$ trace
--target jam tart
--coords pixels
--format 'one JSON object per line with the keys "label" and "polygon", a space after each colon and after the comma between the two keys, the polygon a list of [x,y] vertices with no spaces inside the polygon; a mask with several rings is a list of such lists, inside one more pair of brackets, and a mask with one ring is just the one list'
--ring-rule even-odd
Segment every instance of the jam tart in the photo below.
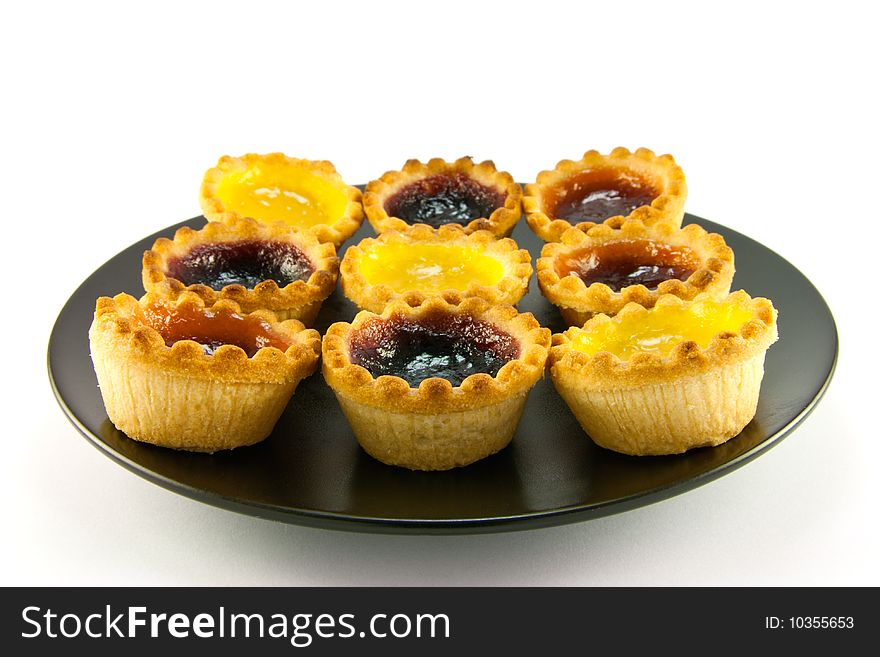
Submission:
{"label": "jam tart", "polygon": [[309,326],[313,322],[323,302],[335,289],[339,263],[332,243],[320,243],[311,232],[294,230],[280,222],[269,224],[231,214],[217,216],[221,221],[209,222],[199,231],[185,226],[176,231],[173,240],[160,237],[143,257],[142,281],[146,291],[168,299],[174,299],[185,291],[197,294],[209,305],[222,299],[233,300],[245,314],[260,309],[273,310],[278,320],[296,319]]}
{"label": "jam tart", "polygon": [[132,439],[171,448],[194,451],[211,452],[258,443],[269,435],[300,381],[315,371],[320,353],[320,334],[295,320],[279,322],[270,310],[244,314],[235,302],[224,299],[208,307],[196,294],[185,292],[172,302],[150,293],[138,300],[126,294],[99,298],[89,334],[91,354],[107,416],[116,427]]}
{"label": "jam tart", "polygon": [[200,204],[207,220],[218,221],[232,213],[266,222],[282,221],[292,227],[312,231],[320,242],[332,242],[337,248],[357,231],[363,220],[360,190],[345,183],[331,162],[292,158],[280,153],[265,154],[247,154],[241,157],[222,156],[216,166],[205,173],[200,192]]}
{"label": "jam tart", "polygon": [[638,219],[647,226],[665,220],[680,227],[683,219],[687,188],[684,174],[671,155],[656,156],[650,149],[640,148],[633,152],[619,146],[606,156],[594,150],[586,152],[579,161],[561,160],[553,170],[539,173],[535,183],[526,185],[523,206],[528,224],[534,233],[547,242],[558,241],[563,233],[573,226],[586,230],[596,223],[606,223],[614,227],[620,227],[626,219]]}
{"label": "jam tart", "polygon": [[492,306],[478,297],[451,301],[436,295],[413,307],[402,300],[391,301],[380,315],[361,310],[351,323],[334,323],[326,334],[323,347],[323,373],[362,447],[373,457],[385,463],[417,470],[443,470],[472,463],[504,448],[514,436],[529,391],[542,376],[550,344],[550,331],[541,327],[531,314],[519,314],[511,305]]}
{"label": "jam tart", "polygon": [[751,298],[740,290],[721,299],[704,294],[689,302],[672,295],[661,296],[650,310],[631,302],[617,316],[597,315],[584,325],[553,336],[553,346],[549,359],[552,381],[586,433],[600,446],[630,455],[660,455],[681,453],[694,447],[718,445],[739,434],[755,415],[766,351],[777,338],[776,312],[769,299]]}
{"label": "jam tart", "polygon": [[507,172],[498,171],[492,161],[475,164],[470,157],[463,157],[451,163],[439,158],[433,158],[426,164],[414,159],[407,161],[401,171],[390,171],[366,185],[363,200],[366,216],[377,233],[393,230],[404,231],[409,225],[426,224],[435,228],[450,224],[460,225],[468,232],[487,230],[497,237],[508,237],[521,216],[522,189]]}
{"label": "jam tart", "polygon": [[605,224],[585,224],[582,229],[569,228],[561,237],[561,241],[545,244],[536,265],[539,286],[543,295],[558,308],[569,326],[581,326],[596,313],[617,314],[627,303],[634,302],[646,307],[652,307],[662,294],[671,294],[686,300],[694,299],[698,294],[728,295],[734,274],[734,255],[721,235],[709,233],[694,223],[682,228],[663,222],[647,227],[640,220],[628,220],[618,229]]}
{"label": "jam tart", "polygon": [[516,304],[527,292],[532,272],[530,253],[508,238],[498,240],[486,230],[468,234],[458,225],[443,225],[438,230],[420,223],[400,231],[383,232],[377,239],[368,238],[348,248],[340,268],[343,292],[360,308],[379,314],[391,299],[404,298],[411,306],[419,305],[426,296],[444,293],[458,294],[462,297],[480,297],[492,304]]}

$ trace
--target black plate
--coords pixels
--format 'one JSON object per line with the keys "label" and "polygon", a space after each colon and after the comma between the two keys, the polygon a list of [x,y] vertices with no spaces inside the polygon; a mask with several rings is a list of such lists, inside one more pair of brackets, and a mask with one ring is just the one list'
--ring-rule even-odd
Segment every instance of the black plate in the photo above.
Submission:
{"label": "black plate", "polygon": [[[124,292],[141,296],[141,255],[159,236],[171,236],[180,225],[203,226],[203,216],[169,227],[134,244],[104,264],[78,288],[61,311],[50,338],[48,360],[50,378],[60,406],[80,432],[107,455],[134,472],[166,488],[204,502],[243,513],[299,524],[362,531],[425,533],[483,532],[533,528],[584,520],[631,509],[682,493],[743,465],[788,435],[812,410],[829,383],[836,362],[838,343],[835,324],[827,305],[812,284],[788,262],[760,244],[723,226],[689,215],[685,219],[722,234],[735,252],[737,272],[733,288],[771,298],[779,311],[780,341],[769,350],[757,416],[741,434],[718,448],[702,448],[671,457],[628,457],[599,448],[589,440],[546,378],[530,394],[521,424],[510,446],[498,454],[467,467],[440,473],[412,472],[378,463],[360,449],[320,372],[301,383],[271,436],[259,445],[211,455],[178,452],[132,441],[115,429],[106,416],[91,362],[87,334],[97,297]],[[519,306],[556,332],[565,329],[556,309],[542,298],[533,279],[531,289]],[[315,327],[322,332],[334,321],[351,320],[357,309],[337,290],[323,306]],[[537,258],[542,244],[521,221],[512,236]],[[366,221],[350,244],[373,233]]]}

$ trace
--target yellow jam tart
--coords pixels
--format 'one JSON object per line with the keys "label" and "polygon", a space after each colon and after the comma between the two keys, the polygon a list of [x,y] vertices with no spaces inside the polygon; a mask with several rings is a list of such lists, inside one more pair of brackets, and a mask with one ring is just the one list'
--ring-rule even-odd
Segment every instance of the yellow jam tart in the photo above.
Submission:
{"label": "yellow jam tart", "polygon": [[512,439],[531,388],[542,377],[550,343],[550,332],[540,326],[531,314],[520,314],[510,305],[490,305],[482,299],[470,298],[452,304],[439,297],[430,297],[415,308],[402,300],[392,301],[380,315],[362,310],[351,323],[336,323],[327,331],[323,348],[323,372],[353,430],[356,438],[367,453],[385,463],[418,470],[443,470],[472,463],[504,448]]}
{"label": "yellow jam tart", "polygon": [[299,382],[315,370],[320,352],[320,335],[296,320],[278,321],[270,310],[244,314],[234,302],[224,299],[209,307],[195,294],[185,292],[172,302],[149,293],[139,301],[126,294],[99,298],[89,334],[91,354],[105,408],[112,423],[132,439],[175,449],[210,452],[253,444],[268,437]]}
{"label": "yellow jam tart", "polygon": [[526,292],[532,272],[529,253],[509,238],[497,240],[487,230],[468,234],[457,225],[445,225],[435,230],[426,225],[415,225],[401,232],[389,231],[374,239],[368,238],[348,248],[341,266],[342,290],[360,308],[379,313],[391,299],[404,298],[412,305],[418,305],[426,296],[440,294],[449,297],[480,297],[493,304],[516,304]]}
{"label": "yellow jam tart", "polygon": [[320,242],[331,242],[338,247],[358,229],[364,218],[360,192],[357,188],[346,185],[330,162],[290,158],[278,152],[266,155],[248,154],[241,157],[223,156],[216,166],[205,173],[200,194],[200,201],[205,217],[212,221],[219,221],[230,213],[253,218],[267,223],[282,222],[291,227],[313,231]]}
{"label": "yellow jam tart", "polygon": [[333,243],[322,243],[309,231],[292,230],[283,223],[268,224],[230,214],[220,216],[220,221],[210,222],[199,231],[185,226],[176,232],[172,241],[161,237],[143,257],[142,279],[145,290],[167,299],[174,299],[185,291],[197,294],[209,305],[223,299],[234,300],[245,313],[261,309],[272,310],[278,320],[296,319],[309,326],[313,322],[323,302],[335,289],[339,263]]}
{"label": "yellow jam tart", "polygon": [[633,152],[619,146],[606,156],[593,150],[586,152],[580,161],[562,160],[552,171],[543,171],[538,175],[535,183],[526,186],[523,204],[529,227],[546,242],[558,242],[562,234],[573,226],[585,230],[598,223],[606,223],[614,227],[620,227],[626,219],[637,219],[647,226],[664,220],[680,227],[682,222],[687,191],[684,173],[670,155],[658,156],[648,149],[640,148]]}
{"label": "yellow jam tart", "polygon": [[545,244],[536,266],[539,286],[543,295],[559,309],[569,326],[580,326],[594,315],[600,313],[612,315],[620,311],[627,303],[634,302],[646,307],[652,307],[662,294],[672,294],[686,300],[695,298],[698,294],[727,295],[734,275],[734,254],[720,235],[708,233],[698,225],[692,224],[682,228],[663,222],[647,227],[639,220],[628,220],[618,229],[605,224],[592,224],[581,229],[571,228],[561,235],[561,241]]}
{"label": "yellow jam tart", "polygon": [[553,383],[589,437],[601,447],[632,455],[678,454],[694,447],[718,445],[739,434],[755,415],[762,377],[765,352],[777,338],[776,311],[768,299],[750,297],[742,290],[720,299],[704,294],[689,302],[664,294],[650,310],[630,303],[614,318],[599,314],[580,328],[575,327],[554,336],[550,360]]}
{"label": "yellow jam tart", "polygon": [[460,226],[470,233],[479,230],[487,230],[497,237],[509,236],[521,215],[522,190],[508,173],[498,171],[490,160],[475,165],[470,157],[463,157],[451,163],[439,158],[431,159],[426,165],[417,160],[408,160],[400,171],[388,171],[380,178],[367,184],[363,200],[367,218],[378,234],[392,229],[402,232],[412,225],[425,224],[435,228],[452,224]]}

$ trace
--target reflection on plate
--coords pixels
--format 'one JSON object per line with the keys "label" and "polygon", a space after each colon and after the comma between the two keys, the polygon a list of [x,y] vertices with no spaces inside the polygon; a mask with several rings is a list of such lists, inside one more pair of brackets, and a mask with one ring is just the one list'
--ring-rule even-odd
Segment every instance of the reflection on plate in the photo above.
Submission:
{"label": "reflection on plate", "polygon": [[[768,352],[758,414],[740,435],[720,446],[667,457],[628,457],[597,447],[588,439],[546,377],[532,392],[513,443],[499,454],[469,466],[446,472],[412,472],[384,465],[367,456],[358,446],[332,394],[319,373],[301,383],[271,436],[259,445],[211,455],[176,452],[129,440],[107,420],[90,359],[87,333],[97,296],[126,292],[141,297],[140,256],[160,236],[170,237],[180,225],[202,226],[202,216],[165,229],[138,242],[108,261],[77,289],[59,315],[49,342],[49,374],[60,405],[83,435],[113,459],[145,478],[189,497],[242,513],[300,524],[363,531],[426,533],[482,532],[533,528],[589,519],[656,502],[701,485],[749,461],[790,433],[814,407],[830,380],[837,357],[837,333],[830,310],[812,284],[785,260],[751,239],[711,222],[686,214],[685,223],[697,222],[709,231],[721,233],[735,252],[737,268],[733,288],[772,299],[779,312],[780,340]],[[529,292],[518,306],[555,331],[564,329],[557,310],[540,296],[534,278]],[[357,309],[337,290],[324,304],[315,327],[323,333],[333,321],[351,320]],[[521,220],[512,237],[536,259],[543,244]],[[349,244],[373,234],[366,222]]]}

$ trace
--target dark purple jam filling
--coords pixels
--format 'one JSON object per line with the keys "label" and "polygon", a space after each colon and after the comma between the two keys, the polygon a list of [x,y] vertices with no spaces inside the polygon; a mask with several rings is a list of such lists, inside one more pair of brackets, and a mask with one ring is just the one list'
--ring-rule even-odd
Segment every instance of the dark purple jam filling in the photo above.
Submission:
{"label": "dark purple jam filling", "polygon": [[487,218],[498,208],[504,205],[504,195],[460,173],[437,175],[417,181],[405,187],[389,198],[384,205],[388,216],[397,217],[409,224],[424,223],[436,228],[447,223],[467,224],[476,218]]}
{"label": "dark purple jam filling", "polygon": [[314,271],[311,261],[294,245],[282,242],[254,240],[207,244],[195,247],[184,256],[170,260],[165,275],[177,279],[185,285],[202,284],[217,290],[232,284],[238,284],[251,289],[264,280],[273,280],[282,288],[295,281],[307,279]]}
{"label": "dark purple jam filling", "polygon": [[415,388],[426,378],[435,377],[447,379],[454,386],[458,386],[471,374],[484,373],[494,376],[503,365],[519,356],[519,343],[514,337],[490,323],[465,315],[439,314],[414,321],[398,316],[386,320],[378,319],[367,324],[352,335],[349,346],[351,362],[366,368],[374,377],[385,375],[399,376]]}

